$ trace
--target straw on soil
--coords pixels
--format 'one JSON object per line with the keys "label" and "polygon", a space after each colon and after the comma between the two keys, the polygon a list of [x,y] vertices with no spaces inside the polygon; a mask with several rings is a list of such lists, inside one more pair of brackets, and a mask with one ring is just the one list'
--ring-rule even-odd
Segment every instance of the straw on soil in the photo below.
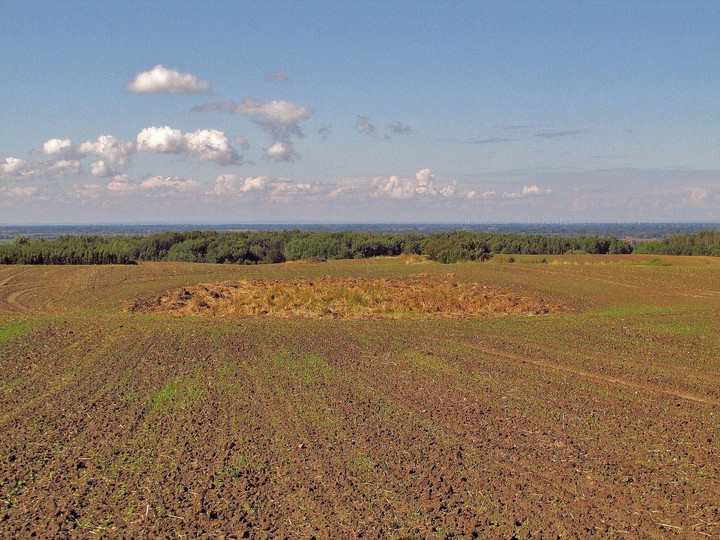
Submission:
{"label": "straw on soil", "polygon": [[429,317],[450,318],[487,317],[506,315],[535,315],[561,311],[559,307],[550,305],[538,298],[529,298],[511,293],[499,291],[478,283],[452,282],[428,279],[379,279],[371,280],[326,278],[317,279],[253,280],[198,284],[181,288],[151,299],[138,300],[130,307],[130,311],[165,313],[176,315],[243,316],[253,316],[356,319],[363,318],[425,318]]}

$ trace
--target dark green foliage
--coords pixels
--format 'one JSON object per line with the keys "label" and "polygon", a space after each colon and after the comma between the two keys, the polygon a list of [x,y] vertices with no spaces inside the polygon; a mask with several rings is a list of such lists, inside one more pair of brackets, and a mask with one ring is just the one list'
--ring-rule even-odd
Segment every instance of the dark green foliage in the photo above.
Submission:
{"label": "dark green foliage", "polygon": [[160,233],[148,237],[136,236],[61,236],[54,240],[30,239],[21,237],[8,244],[0,245],[0,264],[133,264],[139,261],[167,261],[244,264],[277,263],[287,260],[364,258],[405,254],[419,254],[443,263],[489,260],[494,254],[558,254],[573,252],[605,254],[610,253],[629,253],[632,249],[630,245],[615,238],[590,236],[572,238],[537,235],[478,233],[463,231],[426,235],[415,233],[399,234],[359,232],[306,232],[295,230],[289,231],[237,232],[193,231]]}
{"label": "dark green foliage", "polygon": [[720,256],[720,231],[709,231],[693,234],[689,234],[670,236],[662,240],[642,243],[635,249],[634,253],[651,254],[678,255],[713,256]]}
{"label": "dark green foliage", "polygon": [[79,236],[62,236],[53,241],[21,238],[12,243],[0,246],[0,263],[6,264],[136,264],[136,259],[127,242],[121,237]]}

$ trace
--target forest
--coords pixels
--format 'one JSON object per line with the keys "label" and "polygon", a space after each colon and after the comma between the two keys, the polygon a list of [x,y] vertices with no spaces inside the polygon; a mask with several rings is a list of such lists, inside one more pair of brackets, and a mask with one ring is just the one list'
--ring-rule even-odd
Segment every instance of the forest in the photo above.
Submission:
{"label": "forest", "polygon": [[706,231],[693,234],[689,234],[673,235],[661,240],[643,243],[637,246],[634,253],[653,254],[678,255],[713,256],[720,256],[720,231]]}
{"label": "forest", "polygon": [[295,260],[354,259],[405,254],[417,254],[442,263],[488,260],[497,254],[554,255],[569,253],[598,254],[625,254],[630,253],[720,256],[720,231],[670,236],[662,240],[642,243],[635,247],[626,240],[602,236],[579,236],[575,237],[458,231],[431,234],[411,233],[337,232],[311,232],[298,230],[266,231],[255,232],[179,231],[154,234],[148,236],[130,235],[101,236],[97,235],[66,235],[53,239],[18,237],[11,242],[0,245],[0,264],[135,264],[142,261],[162,261],[249,264],[274,263]]}
{"label": "forest", "polygon": [[362,258],[408,254],[424,255],[430,259],[445,263],[476,260],[487,260],[496,254],[559,254],[571,252],[594,254],[631,253],[632,245],[613,237],[583,236],[574,238],[538,235],[482,233],[460,231],[432,234],[404,233],[327,232],[290,231],[233,232],[197,231],[167,232],[145,236],[64,235],[52,240],[21,237],[0,246],[0,264],[135,264],[141,261],[163,261],[250,264],[283,262],[290,260],[316,259],[321,260]]}

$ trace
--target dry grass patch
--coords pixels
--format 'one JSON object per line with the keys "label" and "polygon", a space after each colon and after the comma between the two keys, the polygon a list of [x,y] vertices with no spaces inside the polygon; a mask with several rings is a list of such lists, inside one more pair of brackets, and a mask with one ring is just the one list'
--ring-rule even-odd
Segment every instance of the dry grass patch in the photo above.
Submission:
{"label": "dry grass patch", "polygon": [[408,318],[450,318],[489,317],[507,315],[534,315],[564,311],[560,307],[551,305],[538,298],[530,298],[493,289],[488,286],[476,283],[456,282],[424,278],[360,280],[324,277],[318,279],[246,280],[199,284],[180,288],[154,298],[136,300],[129,309],[134,312],[153,313],[166,313],[180,316],[189,315],[202,315],[222,317],[241,317],[264,316],[286,318],[341,318],[345,319]]}

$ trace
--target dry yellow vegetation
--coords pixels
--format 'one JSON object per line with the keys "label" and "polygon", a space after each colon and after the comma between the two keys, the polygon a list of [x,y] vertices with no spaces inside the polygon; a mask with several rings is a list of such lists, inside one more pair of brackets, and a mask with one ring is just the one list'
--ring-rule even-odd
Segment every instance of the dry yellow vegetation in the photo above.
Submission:
{"label": "dry yellow vegetation", "polygon": [[376,279],[371,280],[323,277],[318,279],[250,280],[227,281],[186,286],[152,298],[136,300],[129,309],[134,312],[158,312],[182,316],[186,315],[233,316],[239,317],[264,316],[287,318],[340,318],[344,319],[379,318],[447,318],[490,317],[506,315],[534,315],[564,311],[558,306],[551,305],[540,299],[501,291],[482,284],[457,281],[443,281],[436,278]]}

